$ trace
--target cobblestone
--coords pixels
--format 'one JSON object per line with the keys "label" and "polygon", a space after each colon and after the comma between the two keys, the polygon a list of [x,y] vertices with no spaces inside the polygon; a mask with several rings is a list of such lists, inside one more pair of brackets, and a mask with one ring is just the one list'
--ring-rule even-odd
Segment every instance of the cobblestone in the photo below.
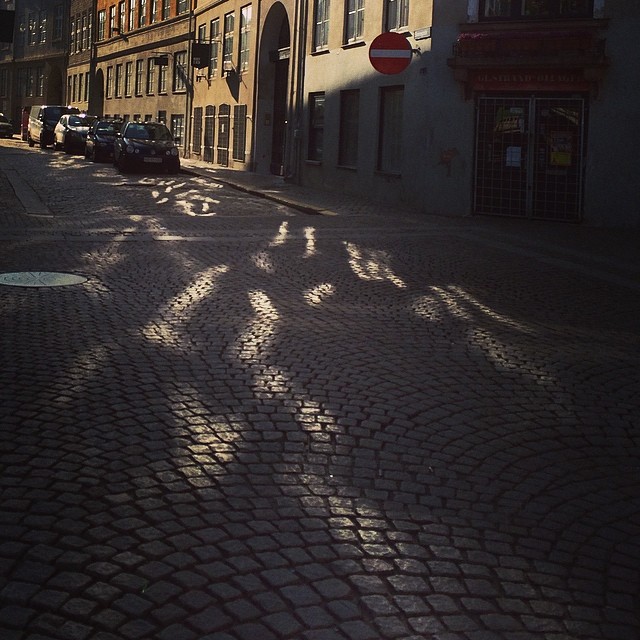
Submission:
{"label": "cobblestone", "polygon": [[[3,140],[0,144],[0,243],[4,271],[62,271],[86,275],[87,283],[59,288],[0,286],[0,524],[0,637],[4,640],[270,640],[636,640],[640,622],[640,476],[639,391],[640,265],[637,234],[511,220],[421,217],[411,212],[301,188],[273,177],[253,176],[185,161],[186,175],[119,175],[113,168]],[[33,216],[10,189],[7,168],[33,178],[31,185],[50,214]],[[210,197],[207,215],[197,206]]]}

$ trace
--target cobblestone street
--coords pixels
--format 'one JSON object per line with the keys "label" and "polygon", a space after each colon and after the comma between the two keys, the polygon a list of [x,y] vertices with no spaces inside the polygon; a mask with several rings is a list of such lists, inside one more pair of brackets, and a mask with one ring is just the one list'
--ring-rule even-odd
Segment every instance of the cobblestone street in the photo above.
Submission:
{"label": "cobblestone street", "polygon": [[289,186],[274,179],[251,179],[185,161],[181,176],[121,175],[111,166],[48,150],[31,149],[18,140],[0,142],[0,272],[65,272],[85,277],[84,283],[57,287],[0,286],[0,636],[1,640],[640,640],[640,265],[638,234],[514,220],[426,217]]}

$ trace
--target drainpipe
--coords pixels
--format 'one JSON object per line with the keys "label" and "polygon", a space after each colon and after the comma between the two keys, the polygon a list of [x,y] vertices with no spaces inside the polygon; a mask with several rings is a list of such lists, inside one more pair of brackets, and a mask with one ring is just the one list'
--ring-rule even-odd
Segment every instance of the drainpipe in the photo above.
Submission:
{"label": "drainpipe", "polygon": [[296,183],[300,183],[301,164],[302,124],[304,93],[304,75],[306,54],[307,12],[307,2],[296,2],[296,14],[294,22],[294,42],[292,60],[294,67],[292,74],[295,78],[295,84],[292,88],[290,99],[289,121],[293,127],[290,144],[287,149],[289,156],[288,161],[285,166],[289,169],[285,173],[285,177]]}
{"label": "drainpipe", "polygon": [[185,126],[184,133],[185,138],[183,142],[183,157],[188,158],[192,155],[190,147],[192,124],[192,107],[194,96],[194,81],[195,71],[192,62],[192,44],[195,37],[195,17],[193,7],[195,0],[189,0],[188,38],[187,63],[189,69],[187,85],[186,100]]}
{"label": "drainpipe", "polygon": [[252,109],[251,120],[252,131],[251,138],[251,147],[249,155],[249,171],[255,172],[257,168],[255,156],[258,140],[258,131],[259,127],[258,118],[258,106],[260,59],[260,54],[262,30],[260,23],[261,15],[261,0],[257,0],[256,5],[256,15],[255,26],[256,38],[254,56],[253,81]]}

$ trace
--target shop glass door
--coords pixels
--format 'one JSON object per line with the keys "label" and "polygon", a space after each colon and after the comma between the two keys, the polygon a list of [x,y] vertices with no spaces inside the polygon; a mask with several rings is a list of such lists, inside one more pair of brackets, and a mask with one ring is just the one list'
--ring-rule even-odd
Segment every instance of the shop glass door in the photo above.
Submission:
{"label": "shop glass door", "polygon": [[584,129],[585,109],[584,102],[581,98],[495,97],[480,97],[477,104],[474,198],[474,213],[560,220],[576,221],[580,219],[582,205],[584,149]]}

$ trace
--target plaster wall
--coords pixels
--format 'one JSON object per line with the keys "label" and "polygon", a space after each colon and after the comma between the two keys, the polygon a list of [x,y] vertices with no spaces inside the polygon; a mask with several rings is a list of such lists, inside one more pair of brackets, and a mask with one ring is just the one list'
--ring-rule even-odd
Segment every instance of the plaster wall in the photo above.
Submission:
{"label": "plaster wall", "polygon": [[609,25],[605,33],[607,40],[607,54],[611,61],[597,96],[591,103],[588,136],[588,151],[585,178],[585,201],[584,222],[591,226],[640,227],[640,165],[638,148],[640,141],[640,120],[637,115],[640,102],[640,86],[637,81],[637,71],[640,67],[640,49],[637,44],[640,31],[640,4],[635,0],[609,0],[605,6],[605,17],[609,19]]}

